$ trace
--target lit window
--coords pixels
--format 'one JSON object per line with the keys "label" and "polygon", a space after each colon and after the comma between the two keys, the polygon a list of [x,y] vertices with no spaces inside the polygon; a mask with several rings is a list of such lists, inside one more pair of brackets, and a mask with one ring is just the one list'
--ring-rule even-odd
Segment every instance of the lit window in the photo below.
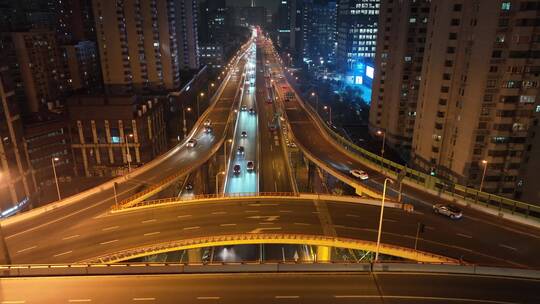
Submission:
{"label": "lit window", "polygon": [[511,3],[508,1],[504,2],[503,2],[501,6],[501,9],[504,11],[509,11],[511,7]]}
{"label": "lit window", "polygon": [[536,112],[539,113],[540,113],[540,105],[537,105],[536,108]]}

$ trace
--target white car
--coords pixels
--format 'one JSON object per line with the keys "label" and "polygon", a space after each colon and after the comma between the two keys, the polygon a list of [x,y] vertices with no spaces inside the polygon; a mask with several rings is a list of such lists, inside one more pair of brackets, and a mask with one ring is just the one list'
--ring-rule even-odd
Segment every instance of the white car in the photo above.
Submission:
{"label": "white car", "polygon": [[368,175],[365,171],[354,169],[352,170],[350,170],[349,173],[355,177],[360,178],[362,180],[366,180],[370,177]]}
{"label": "white car", "polygon": [[195,139],[191,139],[187,142],[186,146],[190,148],[192,148],[196,146],[197,145],[197,141]]}
{"label": "white car", "polygon": [[212,120],[208,119],[204,121],[204,126],[210,127],[212,122],[210,121]]}

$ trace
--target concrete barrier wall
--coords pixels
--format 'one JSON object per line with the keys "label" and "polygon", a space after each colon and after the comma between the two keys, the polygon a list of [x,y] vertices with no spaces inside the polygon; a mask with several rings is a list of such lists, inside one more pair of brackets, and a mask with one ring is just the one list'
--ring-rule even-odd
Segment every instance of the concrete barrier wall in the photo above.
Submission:
{"label": "concrete barrier wall", "polygon": [[83,264],[61,265],[24,265],[0,266],[0,278],[34,277],[108,275],[140,275],[173,274],[214,273],[274,273],[278,272],[289,273],[299,272],[303,273],[310,272],[348,272],[378,273],[391,272],[416,273],[461,274],[470,275],[540,279],[540,270],[535,270],[489,267],[469,265],[426,264],[402,263],[313,263],[306,264],[298,263],[265,263],[261,264],[253,263],[207,264],[154,263],[136,263],[132,264]]}

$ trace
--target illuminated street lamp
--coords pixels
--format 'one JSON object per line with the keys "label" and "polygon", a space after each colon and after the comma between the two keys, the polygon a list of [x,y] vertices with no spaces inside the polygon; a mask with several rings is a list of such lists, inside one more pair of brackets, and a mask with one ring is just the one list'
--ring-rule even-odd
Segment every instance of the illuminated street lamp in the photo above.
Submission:
{"label": "illuminated street lamp", "polygon": [[375,133],[379,136],[383,136],[383,138],[381,150],[381,158],[384,158],[384,154],[385,142],[386,132],[384,132],[380,130],[379,130]]}
{"label": "illuminated street lamp", "polygon": [[191,108],[190,107],[186,108],[185,109],[183,105],[182,107],[183,111],[183,135],[185,139],[187,137],[187,133],[186,118],[186,109],[187,111],[187,112],[191,112]]}
{"label": "illuminated street lamp", "polygon": [[318,99],[318,95],[314,92],[312,92],[311,95],[313,97],[315,97],[316,103],[316,111],[318,114],[318,104],[319,100]]}
{"label": "illuminated street lamp", "polygon": [[55,181],[58,197],[59,202],[61,200],[61,196],[59,186],[56,170],[55,166],[55,162],[59,161],[60,159],[57,157],[52,157],[51,160]]}
{"label": "illuminated street lamp", "polygon": [[200,115],[200,105],[199,107],[200,102],[200,98],[204,97],[205,96],[204,92],[200,92],[197,96],[197,119]]}
{"label": "illuminated street lamp", "polygon": [[325,105],[324,108],[325,111],[326,109],[329,113],[329,122],[331,126],[332,124],[332,110],[331,106],[329,106]]}
{"label": "illuminated street lamp", "polygon": [[217,173],[215,178],[216,180],[216,196],[219,196],[219,183],[218,181],[219,175],[225,175],[226,172],[224,171],[222,171]]}
{"label": "illuminated street lamp", "polygon": [[129,147],[129,143],[128,138],[133,138],[134,135],[132,134],[128,134],[130,135],[125,135],[124,138],[126,146],[126,154],[128,166],[128,172],[132,171],[131,170],[131,162],[132,160]]}
{"label": "illuminated street lamp", "polygon": [[384,207],[385,199],[387,184],[388,181],[393,184],[392,180],[388,178],[385,178],[384,183],[383,190],[383,194],[381,203],[381,207],[378,232],[376,247],[375,258],[375,262],[379,261],[378,260],[380,244],[380,240],[381,236],[383,219]]}
{"label": "illuminated street lamp", "polygon": [[479,192],[482,192],[483,186],[484,181],[487,168],[488,162],[487,160],[483,160],[481,161],[484,166],[483,172],[480,185],[479,190]]}
{"label": "illuminated street lamp", "polygon": [[228,171],[227,164],[227,145],[228,143],[232,143],[232,139],[228,139],[224,144],[224,170],[227,171]]}

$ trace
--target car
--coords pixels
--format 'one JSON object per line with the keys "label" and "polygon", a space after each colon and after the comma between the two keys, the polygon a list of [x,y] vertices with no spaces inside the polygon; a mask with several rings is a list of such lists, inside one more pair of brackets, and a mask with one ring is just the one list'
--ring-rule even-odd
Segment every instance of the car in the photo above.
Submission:
{"label": "car", "polygon": [[349,173],[355,177],[362,179],[360,180],[365,180],[369,178],[368,174],[364,171],[363,170],[354,169],[349,171]]}
{"label": "car", "polygon": [[241,133],[241,137],[245,138],[246,136],[247,138],[247,132],[246,131],[242,131]]}
{"label": "car", "polygon": [[434,206],[433,204],[433,209],[436,214],[441,214],[449,217],[452,219],[458,219],[462,218],[463,214],[461,208],[460,210],[457,206],[450,204],[435,204]]}
{"label": "car", "polygon": [[254,162],[252,161],[248,161],[246,167],[247,171],[253,171],[255,169],[254,164]]}
{"label": "car", "polygon": [[247,106],[246,105],[242,105],[241,107],[241,111],[247,111]]}
{"label": "car", "polygon": [[208,127],[211,126],[211,122],[212,123],[210,119],[206,119],[204,122],[204,126]]}
{"label": "car", "polygon": [[298,146],[293,142],[291,142],[287,145],[291,148],[295,148]]}
{"label": "car", "polygon": [[190,139],[187,143],[187,147],[193,148],[194,147],[197,145],[197,141],[194,139]]}
{"label": "car", "polygon": [[185,187],[185,190],[188,191],[192,191],[193,189],[193,184],[191,183],[187,183]]}
{"label": "car", "polygon": [[207,126],[204,128],[204,132],[207,133],[212,133],[212,127],[208,126]]}
{"label": "car", "polygon": [[234,165],[233,169],[233,173],[236,175],[240,174],[241,170],[241,166],[239,164],[235,164],[237,165]]}
{"label": "car", "polygon": [[244,147],[243,146],[239,146],[237,149],[237,154],[242,155],[244,155],[245,151]]}
{"label": "car", "polygon": [[251,114],[255,114],[256,113],[254,108],[250,108],[249,113]]}

